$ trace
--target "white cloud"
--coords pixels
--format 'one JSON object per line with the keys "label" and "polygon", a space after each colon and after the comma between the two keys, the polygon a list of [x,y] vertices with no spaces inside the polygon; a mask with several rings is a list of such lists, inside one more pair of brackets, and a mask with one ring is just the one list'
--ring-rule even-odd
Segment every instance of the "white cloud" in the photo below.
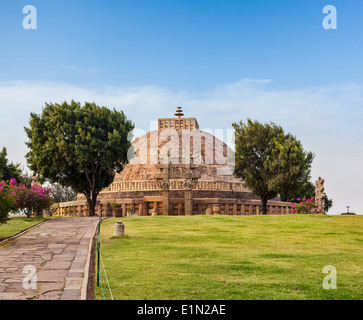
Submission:
{"label": "white cloud", "polygon": [[104,69],[96,68],[92,67],[88,67],[82,68],[78,66],[72,65],[68,65],[60,64],[58,67],[64,71],[68,74],[72,75],[87,76],[96,74],[101,73],[107,71]]}
{"label": "white cloud", "polygon": [[85,88],[56,83],[26,82],[14,82],[0,83],[0,146],[7,146],[10,160],[25,164],[24,156],[27,151],[24,142],[26,138],[23,128],[28,122],[30,112],[40,113],[45,102],[58,102],[74,100],[82,102],[93,101],[100,105],[121,109],[135,122],[137,127],[148,131],[150,127],[149,122],[158,118],[172,116],[177,106],[182,106],[186,116],[196,116],[201,128],[224,129],[231,128],[231,123],[249,118],[265,122],[274,121],[302,141],[306,149],[316,154],[312,172],[314,180],[321,176],[326,179],[326,193],[335,200],[331,214],[344,211],[346,205],[351,205],[351,211],[363,213],[363,202],[361,198],[363,194],[363,172],[359,169],[363,158],[363,129],[361,125],[363,118],[363,88],[353,84],[345,84],[333,87],[317,87],[283,90],[274,88],[274,81],[268,80],[244,79],[235,83],[222,85],[205,92],[175,92],[169,89],[155,86],[125,87]]}

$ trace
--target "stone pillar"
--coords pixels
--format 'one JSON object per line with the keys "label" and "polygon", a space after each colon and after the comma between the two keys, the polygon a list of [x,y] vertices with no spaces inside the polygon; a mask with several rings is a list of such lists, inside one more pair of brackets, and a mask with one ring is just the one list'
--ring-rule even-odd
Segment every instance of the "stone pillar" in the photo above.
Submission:
{"label": "stone pillar", "polygon": [[198,215],[202,215],[203,213],[202,208],[202,204],[200,203],[198,203]]}
{"label": "stone pillar", "polygon": [[157,216],[158,214],[158,202],[155,201],[153,205],[153,209],[152,216]]}
{"label": "stone pillar", "polygon": [[178,203],[177,208],[178,216],[184,215],[183,214],[183,204],[182,203]]}
{"label": "stone pillar", "polygon": [[106,217],[109,217],[113,215],[112,209],[109,203],[107,203],[106,206],[105,211]]}
{"label": "stone pillar", "polygon": [[114,213],[112,208],[109,204],[105,205],[100,204],[100,212],[102,209],[102,214],[107,217],[113,217]]}
{"label": "stone pillar", "polygon": [[315,200],[318,207],[317,213],[325,214],[325,196],[324,189],[325,191],[324,184],[325,180],[320,177],[319,177],[317,181],[315,183],[315,192],[316,198]]}
{"label": "stone pillar", "polygon": [[122,212],[121,216],[125,217],[126,215],[127,217],[127,207],[125,203],[123,203],[122,206]]}
{"label": "stone pillar", "polygon": [[169,177],[169,176],[164,174],[156,178],[156,182],[158,187],[162,190],[162,215],[168,216],[169,215],[171,210],[170,206],[169,187],[170,186]]}
{"label": "stone pillar", "polygon": [[253,215],[253,205],[251,204],[249,204],[249,215]]}
{"label": "stone pillar", "polygon": [[169,191],[168,189],[164,189],[163,192],[163,215],[167,216],[168,215],[170,214],[170,206]]}
{"label": "stone pillar", "polygon": [[124,228],[125,228],[122,222],[120,221],[119,221],[115,224],[114,231],[114,237],[122,237],[124,234]]}
{"label": "stone pillar", "polygon": [[212,207],[211,204],[207,204],[206,215],[213,215]]}
{"label": "stone pillar", "polygon": [[241,204],[241,215],[245,215],[246,213],[245,204]]}
{"label": "stone pillar", "polygon": [[185,189],[184,191],[185,203],[184,207],[185,215],[193,215],[193,208],[192,193],[190,189]]}
{"label": "stone pillar", "polygon": [[144,202],[143,205],[143,211],[142,211],[144,216],[148,216],[148,207],[147,202]]}
{"label": "stone pillar", "polygon": [[144,215],[143,214],[143,203],[139,203],[138,208],[138,213],[136,213],[140,216]]}
{"label": "stone pillar", "polygon": [[218,204],[213,204],[212,209],[213,215],[219,215],[221,210],[220,207],[220,205]]}
{"label": "stone pillar", "polygon": [[122,209],[120,205],[117,205],[114,210],[114,217],[122,217],[123,214]]}
{"label": "stone pillar", "polygon": [[237,215],[237,203],[234,203],[233,206],[233,215]]}

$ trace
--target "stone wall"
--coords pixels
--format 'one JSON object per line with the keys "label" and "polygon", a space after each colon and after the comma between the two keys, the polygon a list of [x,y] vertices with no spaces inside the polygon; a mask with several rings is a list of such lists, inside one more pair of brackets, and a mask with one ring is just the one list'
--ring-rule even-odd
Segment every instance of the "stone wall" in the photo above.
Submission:
{"label": "stone wall", "polygon": [[[223,199],[224,198],[193,198],[193,215],[215,214],[232,215],[262,215],[262,210],[261,202],[257,200]],[[152,215],[156,212],[157,214],[162,215],[162,211],[163,205],[161,196],[148,196],[143,198],[108,200],[100,200],[96,208],[96,213],[99,215],[102,209],[102,216],[127,216],[130,212],[135,213],[140,216],[145,216]],[[60,216],[88,216],[89,212],[87,204],[83,199],[79,201],[60,203],[59,210],[53,215]],[[292,204],[279,201],[268,201],[268,214],[291,214]],[[178,198],[170,198],[170,206],[169,215],[184,215],[184,199]],[[113,211],[108,203],[115,203],[116,207]]]}
{"label": "stone wall", "polygon": [[[213,198],[228,199],[230,198],[235,199],[235,198],[243,200],[258,200],[259,198],[254,196],[248,192],[233,192],[213,191],[193,190],[192,192],[193,198]],[[122,192],[104,193],[100,193],[98,197],[99,200],[105,200],[112,201],[116,199],[135,199],[142,198],[145,196],[161,196],[163,192],[159,191],[135,191],[133,192]],[[180,190],[170,190],[170,197],[184,199],[184,191]],[[76,200],[86,200],[85,196],[79,195]],[[278,197],[272,200],[279,200]]]}

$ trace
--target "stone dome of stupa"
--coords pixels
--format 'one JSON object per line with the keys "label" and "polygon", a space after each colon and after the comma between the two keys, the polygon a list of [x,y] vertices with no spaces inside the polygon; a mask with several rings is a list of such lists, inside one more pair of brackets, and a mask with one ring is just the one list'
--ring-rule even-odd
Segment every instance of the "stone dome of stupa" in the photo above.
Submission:
{"label": "stone dome of stupa", "polygon": [[[167,178],[170,185],[170,191],[177,197],[183,197],[182,192],[176,192],[183,190],[184,173],[190,170],[198,174],[193,191],[193,196],[215,198],[221,197],[226,198],[253,198],[248,189],[244,187],[243,182],[233,176],[234,154],[232,148],[209,132],[200,131],[196,118],[183,118],[184,114],[179,106],[175,114],[176,118],[159,118],[158,123],[158,129],[137,138],[132,142],[133,150],[130,162],[126,165],[121,173],[116,174],[113,184],[99,195],[106,198],[115,196],[114,192],[124,192],[116,196],[136,197],[160,194],[161,189],[158,185],[156,177],[160,174],[161,167],[167,167],[170,174]],[[179,171],[179,175],[174,174]]]}
{"label": "stone dome of stupa", "polygon": [[[133,140],[132,147],[129,151],[129,163],[124,166],[122,172],[116,174],[113,183],[107,188],[101,191],[98,197],[99,204],[98,209],[106,208],[109,213],[112,202],[118,207],[122,207],[122,216],[131,211],[143,216],[160,214],[169,215],[211,214],[212,211],[224,214],[258,214],[261,203],[244,185],[243,181],[234,177],[234,152],[229,146],[210,132],[200,130],[197,119],[193,117],[184,117],[183,109],[179,106],[173,118],[158,118],[158,130],[153,130]],[[270,213],[279,212],[287,213],[291,211],[291,204],[283,203],[277,198],[269,202]],[[80,194],[76,202],[79,206],[86,199]]]}

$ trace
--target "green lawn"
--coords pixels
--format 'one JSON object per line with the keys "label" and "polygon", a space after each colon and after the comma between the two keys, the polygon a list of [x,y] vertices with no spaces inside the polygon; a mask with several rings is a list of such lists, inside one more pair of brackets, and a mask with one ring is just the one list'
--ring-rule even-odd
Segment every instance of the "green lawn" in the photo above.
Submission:
{"label": "green lawn", "polygon": [[[101,254],[115,299],[181,299],[226,299],[363,299],[363,216],[290,215],[288,216],[242,216],[140,217],[114,218],[103,221],[101,227]],[[323,290],[322,283],[325,275],[322,270],[325,265],[334,265],[337,270],[337,290]],[[114,223],[121,219],[125,225],[125,236],[121,238],[113,238]],[[95,299],[102,299],[102,291],[95,287]],[[106,281],[102,270],[102,283],[105,290]],[[105,293],[107,299],[111,298],[109,294]]]}
{"label": "green lawn", "polygon": [[19,217],[15,217],[9,219],[6,224],[1,224],[0,227],[0,240],[11,236],[16,234],[41,222],[48,219],[49,218],[35,218]]}

